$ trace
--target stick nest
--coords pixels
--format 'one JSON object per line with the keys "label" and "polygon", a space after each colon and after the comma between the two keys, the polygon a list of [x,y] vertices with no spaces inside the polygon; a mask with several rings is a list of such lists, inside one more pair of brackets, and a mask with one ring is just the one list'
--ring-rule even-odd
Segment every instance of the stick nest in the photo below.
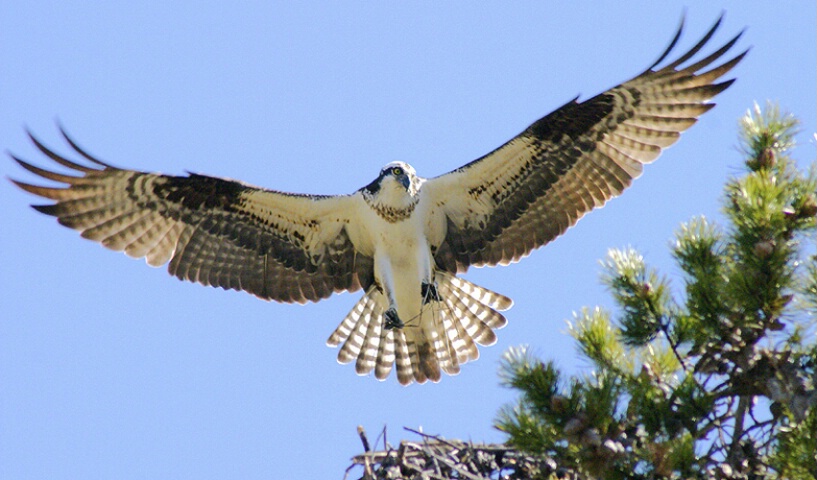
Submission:
{"label": "stick nest", "polygon": [[526,480],[569,479],[574,478],[567,469],[559,468],[554,460],[548,457],[529,454],[503,444],[487,444],[450,440],[406,428],[409,431],[422,437],[419,441],[401,441],[398,448],[393,448],[384,439],[384,450],[371,451],[363,428],[358,427],[358,432],[363,443],[365,453],[353,457],[351,466],[347,469],[344,480],[348,478],[352,471],[362,467],[362,476],[356,478],[363,480],[443,480],[457,479],[478,480]]}

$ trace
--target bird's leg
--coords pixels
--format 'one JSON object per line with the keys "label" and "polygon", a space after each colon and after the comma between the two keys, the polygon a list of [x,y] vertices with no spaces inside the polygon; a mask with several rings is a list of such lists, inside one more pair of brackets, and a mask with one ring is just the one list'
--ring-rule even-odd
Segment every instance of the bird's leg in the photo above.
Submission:
{"label": "bird's leg", "polygon": [[421,295],[423,299],[423,303],[424,305],[432,301],[441,301],[442,299],[439,294],[435,283],[427,282],[423,281],[421,285]]}
{"label": "bird's leg", "polygon": [[400,319],[395,308],[392,307],[384,312],[385,323],[384,328],[387,330],[398,328],[403,328],[404,324]]}

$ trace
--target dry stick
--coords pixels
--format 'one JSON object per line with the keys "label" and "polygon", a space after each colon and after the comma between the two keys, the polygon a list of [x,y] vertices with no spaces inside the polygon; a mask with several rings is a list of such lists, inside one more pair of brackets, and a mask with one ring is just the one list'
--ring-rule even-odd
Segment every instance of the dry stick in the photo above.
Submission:
{"label": "dry stick", "polygon": [[357,426],[357,431],[361,439],[363,445],[364,451],[365,452],[370,452],[371,450],[369,442],[367,438],[366,433],[362,425]]}
{"label": "dry stick", "polygon": [[[357,428],[358,433],[362,442],[364,450],[367,453],[371,451],[370,447],[364,428],[360,424]],[[364,460],[364,478],[368,480],[375,478],[373,472],[369,458],[366,456]]]}
{"label": "dry stick", "polygon": [[439,436],[427,434],[417,430],[408,427],[404,427],[404,430],[414,433],[426,439],[432,439],[436,441],[447,445],[453,448],[459,448],[458,446],[452,443],[447,441],[443,438]]}
{"label": "dry stick", "polygon": [[745,395],[739,397],[738,405],[735,418],[735,423],[733,429],[733,438],[727,456],[727,461],[734,466],[736,466],[734,463],[738,457],[738,451],[744,432],[744,422],[747,408],[749,408],[750,397]]}

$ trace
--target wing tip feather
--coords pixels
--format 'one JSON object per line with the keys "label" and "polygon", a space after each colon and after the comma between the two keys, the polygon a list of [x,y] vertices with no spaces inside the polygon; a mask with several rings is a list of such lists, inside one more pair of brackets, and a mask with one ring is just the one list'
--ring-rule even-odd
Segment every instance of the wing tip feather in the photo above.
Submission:
{"label": "wing tip feather", "polygon": [[49,205],[31,205],[31,209],[32,208],[40,213],[51,216],[57,216],[58,214],[56,209],[57,205],[55,204],[51,204]]}
{"label": "wing tip feather", "polygon": [[58,127],[62,136],[65,140],[73,149],[87,160],[102,167],[107,168],[115,168],[108,164],[91,155],[85,150],[79,146],[79,145],[67,132],[66,128],[58,121]]}

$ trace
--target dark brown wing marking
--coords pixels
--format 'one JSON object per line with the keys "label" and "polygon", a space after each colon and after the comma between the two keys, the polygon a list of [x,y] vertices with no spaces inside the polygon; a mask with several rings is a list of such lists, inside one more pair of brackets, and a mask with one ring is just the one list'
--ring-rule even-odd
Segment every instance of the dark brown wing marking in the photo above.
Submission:
{"label": "dark brown wing marking", "polygon": [[641,172],[643,164],[652,161],[701,115],[715,105],[706,102],[730,86],[734,80],[714,83],[742,60],[746,51],[707,71],[700,72],[719,59],[739,40],[740,33],[711,55],[687,67],[677,68],[701,50],[721,23],[720,18],[701,41],[675,61],[657,70],[655,66],[667,57],[681,35],[682,24],[670,45],[655,64],[635,78],[583,102],[572,101],[533,124],[519,135],[491,153],[447,174],[429,180],[425,186],[448,215],[448,232],[444,243],[434,252],[438,266],[449,271],[464,271],[470,266],[505,264],[514,262],[560,235],[586,213],[621,193]]}
{"label": "dark brown wing marking", "polygon": [[32,140],[40,151],[58,164],[81,174],[77,176],[65,175],[40,168],[13,157],[25,169],[43,178],[65,184],[67,188],[38,186],[11,180],[23,190],[57,202],[49,205],[34,205],[35,210],[56,217],[61,224],[80,231],[82,236],[134,257],[145,257],[150,265],[159,266],[169,262],[168,271],[181,279],[226,289],[243,290],[261,298],[285,302],[317,301],[339,291],[353,291],[370,286],[373,278],[372,259],[356,252],[347,235],[342,205],[333,208],[333,202],[348,202],[350,197],[306,196],[260,189],[235,181],[200,175],[172,176],[119,169],[95,159],[63,133],[69,144],[94,167],[73,162],[53,152],[32,136]]}

